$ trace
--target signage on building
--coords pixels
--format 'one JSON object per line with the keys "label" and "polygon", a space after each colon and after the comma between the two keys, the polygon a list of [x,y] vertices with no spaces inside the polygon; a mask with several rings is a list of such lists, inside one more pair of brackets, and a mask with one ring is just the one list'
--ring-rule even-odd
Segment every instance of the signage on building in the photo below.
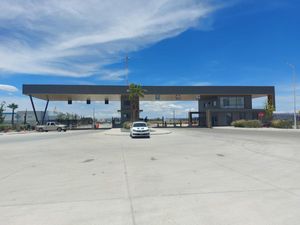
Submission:
{"label": "signage on building", "polygon": [[263,118],[265,115],[265,113],[263,112],[259,112],[258,115],[259,118]]}

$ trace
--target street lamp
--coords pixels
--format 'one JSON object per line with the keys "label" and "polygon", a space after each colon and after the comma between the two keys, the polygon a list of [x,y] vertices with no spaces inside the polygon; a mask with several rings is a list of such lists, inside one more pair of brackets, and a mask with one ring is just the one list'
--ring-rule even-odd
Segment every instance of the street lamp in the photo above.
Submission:
{"label": "street lamp", "polygon": [[173,109],[173,122],[175,125],[175,109]]}
{"label": "street lamp", "polygon": [[295,65],[288,63],[287,62],[288,66],[292,69],[292,76],[293,88],[294,104],[294,129],[297,129],[297,119],[296,104],[296,69]]}

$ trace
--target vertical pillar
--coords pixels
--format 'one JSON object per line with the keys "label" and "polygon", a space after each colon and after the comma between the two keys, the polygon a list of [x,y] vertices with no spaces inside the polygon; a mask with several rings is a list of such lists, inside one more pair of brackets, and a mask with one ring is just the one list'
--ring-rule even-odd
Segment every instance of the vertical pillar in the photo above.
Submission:
{"label": "vertical pillar", "polygon": [[130,121],[131,120],[131,116],[130,105],[129,95],[123,94],[125,95],[121,95],[120,107],[121,119],[121,124],[122,124],[127,121]]}
{"label": "vertical pillar", "polygon": [[45,117],[47,110],[49,102],[49,100],[48,98],[46,105],[43,115],[42,120],[42,124],[44,124]]}
{"label": "vertical pillar", "polygon": [[192,127],[192,112],[189,112],[188,115],[188,123],[189,127]]}
{"label": "vertical pillar", "polygon": [[36,120],[37,124],[39,124],[39,121],[37,116],[36,111],[33,100],[31,95],[29,95],[32,106]]}
{"label": "vertical pillar", "polygon": [[200,112],[201,108],[200,97],[198,100],[198,125],[200,128],[201,124],[201,120],[200,122],[201,118]]}
{"label": "vertical pillar", "polygon": [[206,124],[208,128],[212,128],[211,114],[210,110],[206,110]]}
{"label": "vertical pillar", "polygon": [[123,123],[127,121],[134,121],[139,120],[140,109],[139,108],[139,97],[137,96],[132,99],[129,99],[129,95],[123,94],[125,95],[121,95],[121,111],[120,109],[121,115],[121,123]]}

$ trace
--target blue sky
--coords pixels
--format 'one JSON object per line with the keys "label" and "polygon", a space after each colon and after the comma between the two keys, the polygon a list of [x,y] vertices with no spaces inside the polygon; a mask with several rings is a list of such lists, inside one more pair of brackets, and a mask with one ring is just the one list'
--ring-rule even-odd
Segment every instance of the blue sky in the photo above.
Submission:
{"label": "blue sky", "polygon": [[[22,83],[69,84],[125,84],[124,56],[129,54],[129,81],[146,85],[276,85],[277,111],[292,111],[291,69],[286,65],[287,61],[300,69],[300,13],[300,3],[296,0],[263,0],[203,1],[188,0],[174,1],[168,0],[132,1],[97,1],[89,0],[83,4],[80,0],[62,1],[55,0],[41,1],[1,0],[0,31],[0,100],[18,103],[21,109],[30,108],[28,99],[21,95]],[[197,107],[196,103],[160,102],[156,103],[143,103],[144,111],[154,116],[161,116],[164,112],[176,109],[179,115],[185,116],[187,110]],[[109,107],[98,104],[92,106],[97,108],[98,116],[103,117],[116,113],[120,103],[112,103]],[[79,106],[70,106],[60,103],[52,103],[50,109],[57,108],[63,111],[76,111]],[[88,115],[92,110],[79,103],[82,114]],[[39,107],[43,106],[42,102],[37,101]],[[300,95],[297,103],[300,109]],[[298,95],[300,91],[298,84]]]}

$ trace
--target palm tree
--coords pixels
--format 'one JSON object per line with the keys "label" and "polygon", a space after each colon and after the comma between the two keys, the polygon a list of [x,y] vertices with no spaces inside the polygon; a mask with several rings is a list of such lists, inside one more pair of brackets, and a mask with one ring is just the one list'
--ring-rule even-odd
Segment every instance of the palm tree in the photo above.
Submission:
{"label": "palm tree", "polygon": [[132,122],[138,120],[139,118],[139,97],[144,97],[145,90],[143,89],[142,89],[141,85],[138,85],[131,83],[128,90],[130,103],[131,111],[131,120]]}
{"label": "palm tree", "polygon": [[275,109],[272,103],[270,103],[267,101],[266,100],[264,108],[265,110],[265,119],[268,121],[272,120],[273,116],[273,111],[274,113]]}
{"label": "palm tree", "polygon": [[0,105],[0,123],[1,125],[4,121],[5,117],[3,114],[3,113],[5,110],[5,102],[1,102]]}
{"label": "palm tree", "polygon": [[12,120],[11,121],[13,127],[14,124],[14,119],[15,109],[19,108],[18,107],[18,105],[13,103],[7,106],[7,107],[11,109],[12,109]]}

